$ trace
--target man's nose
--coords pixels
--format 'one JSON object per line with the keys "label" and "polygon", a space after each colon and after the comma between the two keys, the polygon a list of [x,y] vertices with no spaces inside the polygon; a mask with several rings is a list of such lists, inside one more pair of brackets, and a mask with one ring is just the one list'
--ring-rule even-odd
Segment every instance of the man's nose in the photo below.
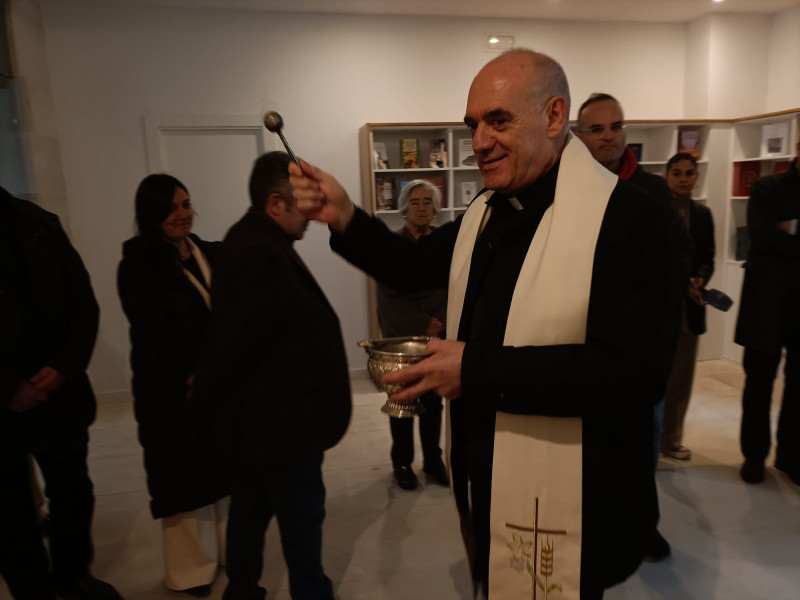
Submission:
{"label": "man's nose", "polygon": [[474,152],[477,153],[491,149],[494,144],[494,139],[491,131],[488,126],[482,124],[478,124],[472,137],[472,144]]}

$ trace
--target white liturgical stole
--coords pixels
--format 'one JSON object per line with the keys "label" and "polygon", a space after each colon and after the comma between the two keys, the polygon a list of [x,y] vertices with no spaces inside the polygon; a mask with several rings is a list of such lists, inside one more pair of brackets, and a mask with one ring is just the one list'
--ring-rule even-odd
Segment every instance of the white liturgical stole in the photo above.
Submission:
{"label": "white liturgical stole", "polygon": [[[495,435],[491,497],[489,597],[494,600],[575,600],[579,599],[582,525],[582,419],[560,418],[497,412]],[[561,158],[553,205],[546,210],[527,253],[514,290],[504,338],[505,346],[542,346],[585,343],[587,317],[596,242],[610,195],[619,179],[594,160],[582,142],[571,134]],[[447,333],[454,339],[458,331],[474,245],[492,210],[485,203],[492,194],[491,190],[474,200],[465,214],[454,249],[449,287]],[[535,394],[530,403],[536,406]]]}

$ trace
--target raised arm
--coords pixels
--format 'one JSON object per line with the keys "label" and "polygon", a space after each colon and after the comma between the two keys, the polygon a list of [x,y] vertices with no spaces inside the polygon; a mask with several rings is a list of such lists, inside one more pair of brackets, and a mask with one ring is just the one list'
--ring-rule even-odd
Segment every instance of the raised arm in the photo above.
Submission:
{"label": "raised arm", "polygon": [[334,231],[343,232],[352,218],[355,211],[355,206],[342,186],[333,176],[301,160],[303,170],[293,163],[289,164],[289,180],[293,188],[294,194],[298,207],[307,218],[319,221],[328,224]]}

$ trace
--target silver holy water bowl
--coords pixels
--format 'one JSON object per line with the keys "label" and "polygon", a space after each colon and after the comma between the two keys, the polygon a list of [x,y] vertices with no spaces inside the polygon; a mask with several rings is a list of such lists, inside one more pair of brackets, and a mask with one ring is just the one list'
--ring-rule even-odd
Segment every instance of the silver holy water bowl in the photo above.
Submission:
{"label": "silver holy water bowl", "polygon": [[[379,390],[391,395],[402,390],[407,386],[401,384],[390,385],[382,383],[382,379],[385,374],[419,362],[429,356],[427,352],[427,343],[432,338],[425,336],[407,336],[370,340],[363,340],[357,343],[368,353],[368,368],[371,379]],[[390,396],[380,410],[392,417],[401,418],[411,418],[424,412],[424,408],[419,398],[404,402],[393,402]]]}

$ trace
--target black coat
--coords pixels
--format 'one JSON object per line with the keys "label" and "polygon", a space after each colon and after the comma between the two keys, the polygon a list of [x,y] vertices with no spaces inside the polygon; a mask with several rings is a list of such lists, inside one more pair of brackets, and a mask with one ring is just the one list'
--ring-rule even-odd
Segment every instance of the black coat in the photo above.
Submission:
{"label": "black coat", "polygon": [[[29,451],[67,447],[72,443],[84,444],[88,427],[94,419],[96,410],[95,399],[85,370],[92,354],[98,327],[99,311],[87,272],[78,254],[70,243],[56,216],[27,201],[14,198],[0,187],[0,332],[0,449],[11,446]],[[50,395],[47,401],[24,413],[17,413],[6,408],[20,380],[29,378],[44,366],[52,367],[64,377],[64,383]]]}
{"label": "black coat", "polygon": [[221,453],[243,460],[279,464],[307,460],[336,444],[344,434],[350,420],[351,404],[348,369],[338,318],[318,285],[294,249],[284,230],[262,210],[252,208],[228,232],[217,260],[212,289],[212,318],[207,342],[197,371],[195,398],[201,410],[205,411],[208,429]]}
{"label": "black coat", "polygon": [[[462,364],[462,397],[451,402],[451,460],[456,501],[462,510],[468,504],[465,471],[471,483],[473,512],[489,504],[495,412],[583,417],[583,540],[582,579],[606,586],[622,581],[638,567],[658,518],[652,462],[652,432],[653,406],[662,396],[672,361],[679,324],[681,294],[685,292],[685,276],[677,258],[680,254],[669,209],[652,201],[639,190],[620,181],[609,201],[596,246],[585,344],[511,348],[475,340],[466,342]],[[377,279],[400,288],[433,287],[447,284],[453,248],[461,220],[446,224],[414,244],[390,233],[380,221],[358,210],[344,234],[332,234],[331,248]],[[485,310],[476,320],[500,319],[503,329],[507,314]],[[471,277],[460,328],[464,327],[472,282]],[[475,526],[488,529],[488,518]]]}
{"label": "black coat", "polygon": [[[209,311],[201,295],[183,272],[176,260],[173,247],[161,240],[150,240],[137,236],[123,243],[123,258],[118,267],[118,293],[130,325],[132,384],[135,413],[139,428],[139,438],[143,448],[153,517],[160,518],[190,511],[212,503],[228,493],[227,479],[219,465],[203,452],[198,425],[187,401],[187,381],[192,372],[209,316]],[[192,239],[212,266],[219,243],[204,242],[192,234]]]}
{"label": "black coat", "polygon": [[[427,290],[401,290],[379,283],[377,287],[377,307],[381,331],[384,337],[393,337],[413,335],[425,335],[432,318],[438,319],[442,324],[446,326],[447,294],[446,287]],[[405,226],[398,234],[412,241],[417,241]]]}
{"label": "black coat", "polygon": [[747,224],[751,245],[749,255],[744,266],[745,272],[735,338],[737,344],[772,353],[787,343],[785,335],[795,327],[800,311],[800,235],[791,235],[777,228],[777,222],[800,218],[800,175],[796,159],[789,171],[760,178],[753,182],[747,208]]}
{"label": "black coat", "polygon": [[[694,200],[690,200],[690,209],[689,232],[692,244],[692,265],[690,276],[703,279],[705,288],[714,271],[715,246],[713,221],[710,209],[706,206]],[[706,332],[706,305],[699,305],[687,296],[685,300],[687,326],[690,332],[696,336]]]}

